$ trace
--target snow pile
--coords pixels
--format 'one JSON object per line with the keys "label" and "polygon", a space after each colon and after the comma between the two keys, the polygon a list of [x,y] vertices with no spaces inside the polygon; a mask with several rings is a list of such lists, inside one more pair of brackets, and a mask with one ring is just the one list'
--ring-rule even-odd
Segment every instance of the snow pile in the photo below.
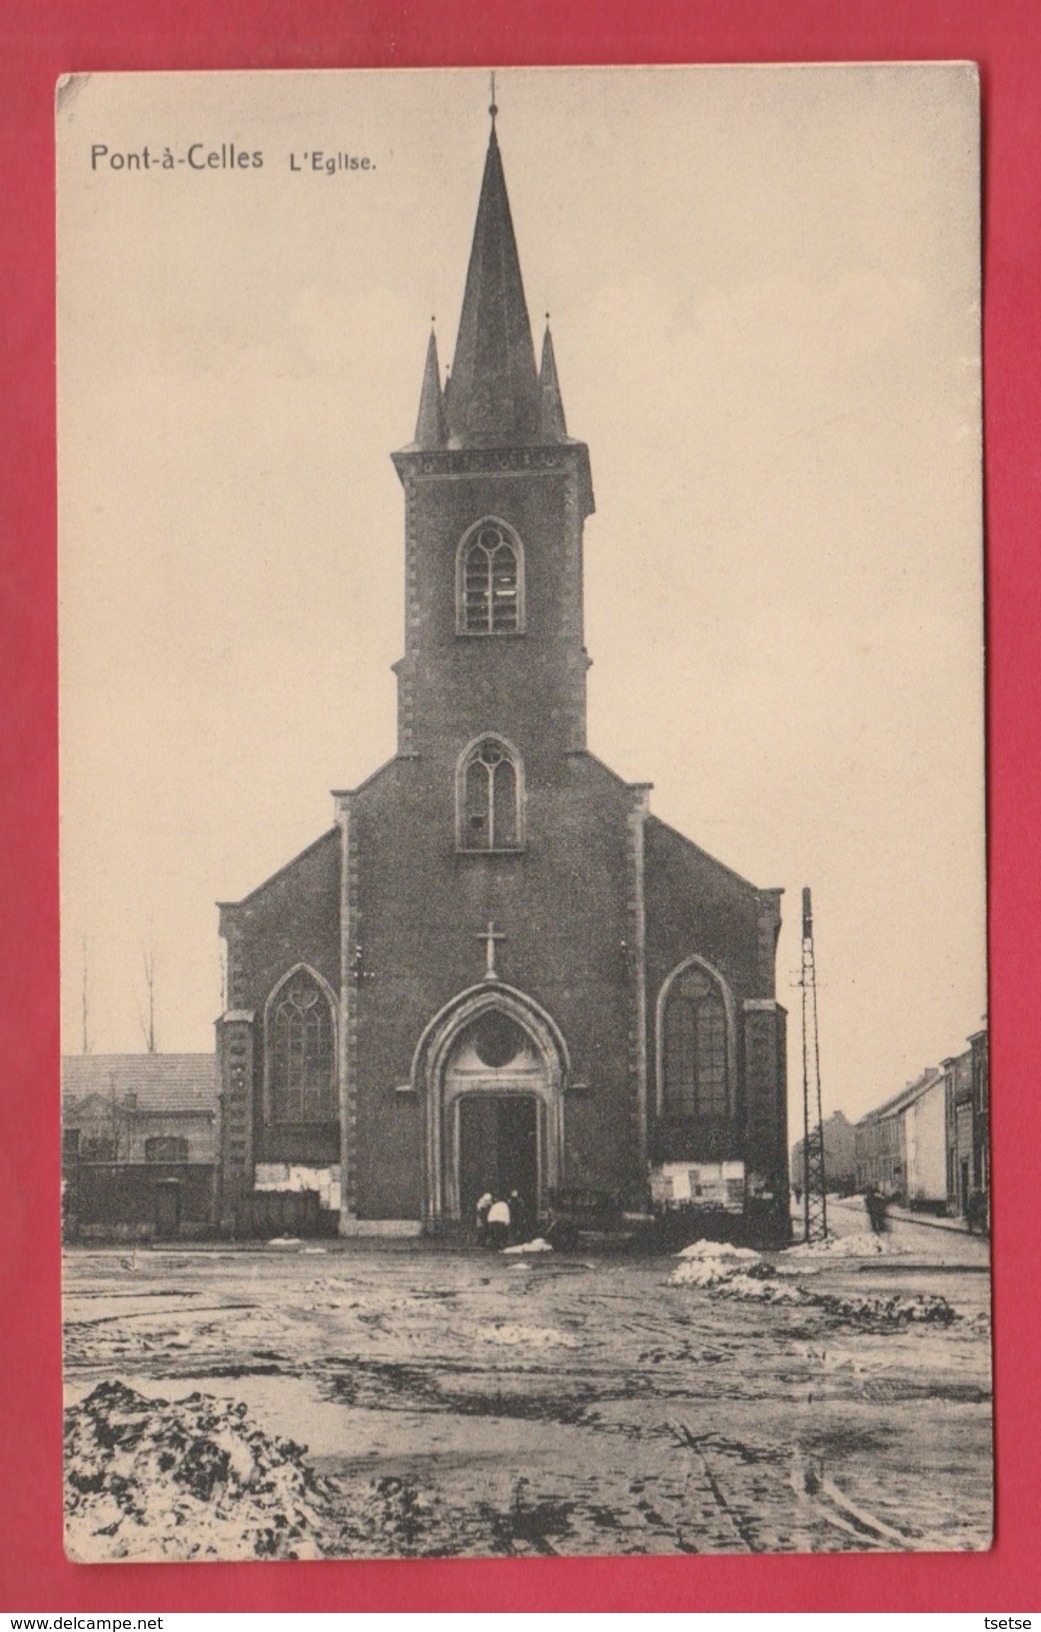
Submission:
{"label": "snow pile", "polygon": [[672,1284],[713,1288],[732,1281],[739,1276],[747,1278],[753,1269],[764,1268],[760,1255],[753,1250],[719,1242],[699,1241],[684,1249],[676,1255],[681,1260],[669,1279]]}
{"label": "snow pile", "polygon": [[328,1527],[323,1511],[325,1489],[303,1462],[305,1448],[280,1437],[270,1437],[250,1422],[244,1405],[196,1393],[174,1402],[146,1398],[116,1380],[99,1384],[88,1397],[65,1412],[66,1545],[69,1556],[77,1562],[105,1562],[121,1559],[188,1559],[315,1558],[322,1556],[320,1538]]}
{"label": "snow pile", "polygon": [[[773,1304],[798,1305],[820,1309],[842,1323],[867,1331],[886,1331],[921,1323],[947,1325],[959,1317],[943,1297],[935,1294],[877,1293],[842,1295],[818,1292],[779,1277],[779,1271],[753,1251],[720,1243],[698,1242],[678,1255],[681,1261],[670,1275],[670,1284],[705,1288],[716,1295]],[[837,1257],[860,1257],[864,1251],[850,1250],[845,1243],[872,1243],[868,1250],[872,1256],[879,1250],[874,1235],[841,1238],[792,1249],[785,1255],[790,1259],[799,1253],[812,1260],[833,1251]],[[801,1273],[815,1273],[820,1264],[803,1263]],[[800,1271],[800,1266],[789,1264],[783,1271],[785,1278]],[[902,1250],[884,1247],[880,1250]]]}
{"label": "snow pile", "polygon": [[776,1304],[806,1303],[810,1295],[801,1288],[779,1281],[773,1268],[762,1260],[760,1255],[749,1249],[726,1247],[717,1243],[697,1243],[704,1251],[696,1252],[689,1248],[679,1255],[682,1260],[670,1277],[671,1284],[694,1286],[711,1290],[719,1295]]}
{"label": "snow pile", "polygon": [[573,1348],[578,1347],[578,1339],[555,1329],[532,1327],[514,1323],[499,1322],[491,1326],[480,1329],[477,1334],[480,1340],[510,1346],[524,1346],[532,1348],[564,1347]]}
{"label": "snow pile", "polygon": [[770,1276],[753,1276],[743,1273],[738,1273],[718,1285],[717,1289],[722,1295],[777,1304],[787,1304],[804,1303],[812,1297],[803,1288],[775,1280]]}
{"label": "snow pile", "polygon": [[689,1260],[677,1266],[670,1276],[670,1283],[674,1285],[686,1285],[704,1288],[715,1288],[741,1275],[748,1279],[745,1267],[739,1262]]}
{"label": "snow pile", "polygon": [[895,1242],[890,1236],[868,1232],[860,1232],[844,1236],[830,1236],[826,1239],[797,1245],[787,1249],[787,1257],[794,1258],[862,1259],[885,1255],[901,1255],[907,1253],[907,1248]]}
{"label": "snow pile", "polygon": [[898,1327],[922,1323],[948,1326],[959,1318],[947,1300],[939,1294],[919,1293],[896,1293],[890,1294],[867,1293],[847,1295],[812,1294],[812,1302],[845,1323],[868,1330],[891,1330]]}
{"label": "snow pile", "polygon": [[697,1259],[704,1260],[733,1259],[758,1260],[760,1255],[752,1249],[740,1247],[726,1242],[702,1240],[694,1242],[674,1255],[680,1259]]}
{"label": "snow pile", "polygon": [[507,1255],[534,1254],[550,1252],[554,1250],[549,1242],[540,1237],[527,1242],[516,1244],[502,1249],[503,1253]]}

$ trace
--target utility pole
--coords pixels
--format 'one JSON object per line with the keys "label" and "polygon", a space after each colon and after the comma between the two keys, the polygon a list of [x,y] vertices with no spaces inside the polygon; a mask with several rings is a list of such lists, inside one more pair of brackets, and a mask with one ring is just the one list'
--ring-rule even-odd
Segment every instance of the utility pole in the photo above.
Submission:
{"label": "utility pole", "polygon": [[81,1010],[82,1022],[81,1053],[85,1055],[91,1053],[88,1025],[89,1003],[88,976],[89,965],[88,954],[88,941],[85,934],[82,939],[82,981]]}
{"label": "utility pole", "polygon": [[828,1236],[826,1200],[826,1181],[821,1092],[818,1020],[811,892],[808,886],[802,890],[802,953],[799,985],[802,990],[802,1038],[804,1138],[803,1158],[804,1204],[804,1241],[826,1240]]}
{"label": "utility pole", "polygon": [[155,956],[154,945],[150,940],[142,955],[147,994],[147,1025],[139,1010],[139,1019],[145,1039],[148,1053],[156,1053],[155,1030]]}

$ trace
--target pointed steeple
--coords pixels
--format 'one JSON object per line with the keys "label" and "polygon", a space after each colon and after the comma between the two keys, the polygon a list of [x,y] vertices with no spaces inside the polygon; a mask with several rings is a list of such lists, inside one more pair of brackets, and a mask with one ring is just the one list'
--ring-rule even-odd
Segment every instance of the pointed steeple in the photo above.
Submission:
{"label": "pointed steeple", "polygon": [[432,327],[429,339],[415,434],[415,446],[424,449],[440,448],[446,446],[448,431],[445,404],[440,382],[440,369],[435,334]]}
{"label": "pointed steeple", "polygon": [[451,441],[468,446],[491,446],[533,441],[538,434],[539,392],[533,345],[514,232],[493,115],[491,131],[466,282],[447,407]]}
{"label": "pointed steeple", "polygon": [[543,342],[541,366],[539,377],[539,435],[541,441],[551,442],[565,440],[567,436],[566,425],[556,366],[548,312]]}

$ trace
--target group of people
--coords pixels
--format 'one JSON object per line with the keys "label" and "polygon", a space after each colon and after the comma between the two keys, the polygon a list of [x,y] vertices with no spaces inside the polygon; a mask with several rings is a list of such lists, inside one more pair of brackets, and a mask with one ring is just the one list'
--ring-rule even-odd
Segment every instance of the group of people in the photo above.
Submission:
{"label": "group of people", "polygon": [[476,1203],[476,1224],[479,1243],[493,1250],[500,1250],[511,1243],[517,1243],[527,1240],[528,1210],[518,1191],[514,1189],[506,1195],[486,1190]]}

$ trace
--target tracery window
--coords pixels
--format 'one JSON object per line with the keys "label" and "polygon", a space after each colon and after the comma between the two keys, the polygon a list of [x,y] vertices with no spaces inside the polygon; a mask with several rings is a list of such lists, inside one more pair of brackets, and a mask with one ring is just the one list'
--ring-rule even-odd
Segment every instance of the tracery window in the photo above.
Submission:
{"label": "tracery window", "polygon": [[663,1079],[665,1115],[714,1119],[728,1115],[729,1110],[726,1007],[720,984],[701,968],[693,964],[679,974],[670,988],[665,1007],[663,1027]]}
{"label": "tracery window", "polygon": [[459,632],[467,634],[499,634],[520,632],[523,628],[523,558],[519,540],[501,523],[489,520],[480,524],[464,538],[459,554],[457,588],[458,593],[457,626]]}
{"label": "tracery window", "polygon": [[488,736],[471,745],[461,758],[457,775],[457,842],[460,849],[474,851],[518,850],[523,844],[523,774],[519,755],[499,737]]}
{"label": "tracery window", "polygon": [[268,1016],[269,1102],[271,1120],[276,1123],[308,1123],[334,1120],[338,1114],[335,1075],[335,1055],[333,1021],[328,997],[316,979],[306,970],[297,970],[278,993]]}

